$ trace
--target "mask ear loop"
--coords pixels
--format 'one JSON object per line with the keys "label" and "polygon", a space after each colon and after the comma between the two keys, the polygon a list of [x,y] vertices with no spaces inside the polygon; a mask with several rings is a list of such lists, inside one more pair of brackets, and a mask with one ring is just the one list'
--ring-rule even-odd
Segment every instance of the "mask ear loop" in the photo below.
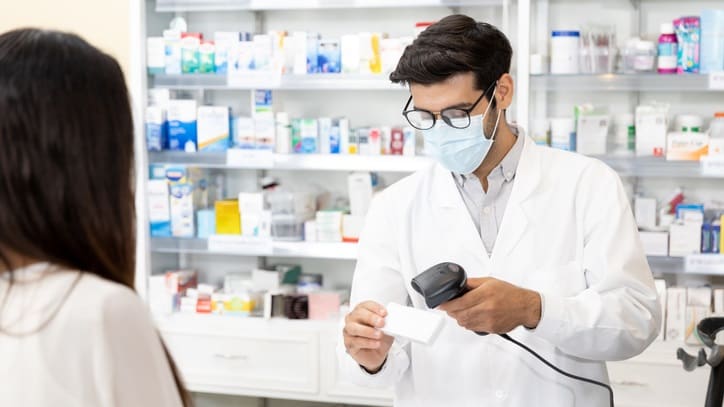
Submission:
{"label": "mask ear loop", "polygon": [[[491,99],[491,103],[489,103],[483,116],[483,133],[484,137],[488,138],[485,134],[485,127],[484,129],[485,121],[485,117],[495,97],[495,93],[497,90],[497,85],[496,83]],[[501,109],[498,109],[498,112],[494,128],[492,133],[489,139],[492,141],[496,141],[494,139],[496,135],[501,113]]]}

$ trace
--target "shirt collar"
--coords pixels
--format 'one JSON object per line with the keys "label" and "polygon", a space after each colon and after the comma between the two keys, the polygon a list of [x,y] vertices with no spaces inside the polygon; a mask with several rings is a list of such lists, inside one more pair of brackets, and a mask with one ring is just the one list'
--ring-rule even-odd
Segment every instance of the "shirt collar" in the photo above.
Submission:
{"label": "shirt collar", "polygon": [[[496,174],[500,174],[504,178],[506,182],[510,182],[515,176],[522,152],[524,144],[525,135],[522,129],[515,124],[510,124],[509,126],[513,134],[516,135],[516,140],[510,150],[495,169],[490,173],[489,178]],[[467,180],[475,177],[474,174],[463,174],[451,173],[460,186],[464,186]]]}

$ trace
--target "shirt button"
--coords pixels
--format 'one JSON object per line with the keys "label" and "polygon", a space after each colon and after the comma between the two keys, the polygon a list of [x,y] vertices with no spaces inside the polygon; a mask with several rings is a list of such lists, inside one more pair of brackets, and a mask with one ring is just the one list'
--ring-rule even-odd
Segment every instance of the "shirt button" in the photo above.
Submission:
{"label": "shirt button", "polygon": [[506,174],[508,178],[512,178],[513,174],[512,172],[507,172],[507,174]]}
{"label": "shirt button", "polygon": [[501,390],[496,390],[495,395],[496,398],[500,400],[504,399],[507,395],[505,391]]}
{"label": "shirt button", "polygon": [[489,215],[491,211],[491,209],[488,205],[486,208],[485,206],[483,210],[484,214]]}

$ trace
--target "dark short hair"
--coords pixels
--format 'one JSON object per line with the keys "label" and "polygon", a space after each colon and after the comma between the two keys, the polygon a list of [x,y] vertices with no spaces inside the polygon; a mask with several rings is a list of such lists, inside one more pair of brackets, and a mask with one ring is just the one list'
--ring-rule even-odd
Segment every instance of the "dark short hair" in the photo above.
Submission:
{"label": "dark short hair", "polygon": [[492,91],[492,84],[504,74],[509,72],[512,58],[512,47],[507,37],[493,25],[483,22],[478,22],[466,15],[450,15],[431,25],[416,38],[405,50],[396,68],[389,77],[393,83],[412,84],[432,84],[441,82],[456,74],[473,72],[475,76],[476,89]]}

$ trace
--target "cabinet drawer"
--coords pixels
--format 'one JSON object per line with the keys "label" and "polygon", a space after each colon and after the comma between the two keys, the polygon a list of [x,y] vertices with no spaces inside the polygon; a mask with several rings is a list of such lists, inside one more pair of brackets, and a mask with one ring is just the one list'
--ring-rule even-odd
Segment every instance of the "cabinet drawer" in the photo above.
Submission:
{"label": "cabinet drawer", "polygon": [[167,345],[187,382],[199,385],[230,386],[240,388],[259,390],[279,390],[287,392],[317,393],[319,389],[319,339],[316,333],[304,332],[282,335],[246,336],[234,335],[178,333],[167,332],[163,335]]}
{"label": "cabinet drawer", "polygon": [[686,372],[683,368],[672,363],[643,363],[630,361],[608,363],[609,375],[614,392],[616,406],[625,407],[694,407],[703,406],[706,393],[710,369],[706,367],[700,368],[693,372]]}

